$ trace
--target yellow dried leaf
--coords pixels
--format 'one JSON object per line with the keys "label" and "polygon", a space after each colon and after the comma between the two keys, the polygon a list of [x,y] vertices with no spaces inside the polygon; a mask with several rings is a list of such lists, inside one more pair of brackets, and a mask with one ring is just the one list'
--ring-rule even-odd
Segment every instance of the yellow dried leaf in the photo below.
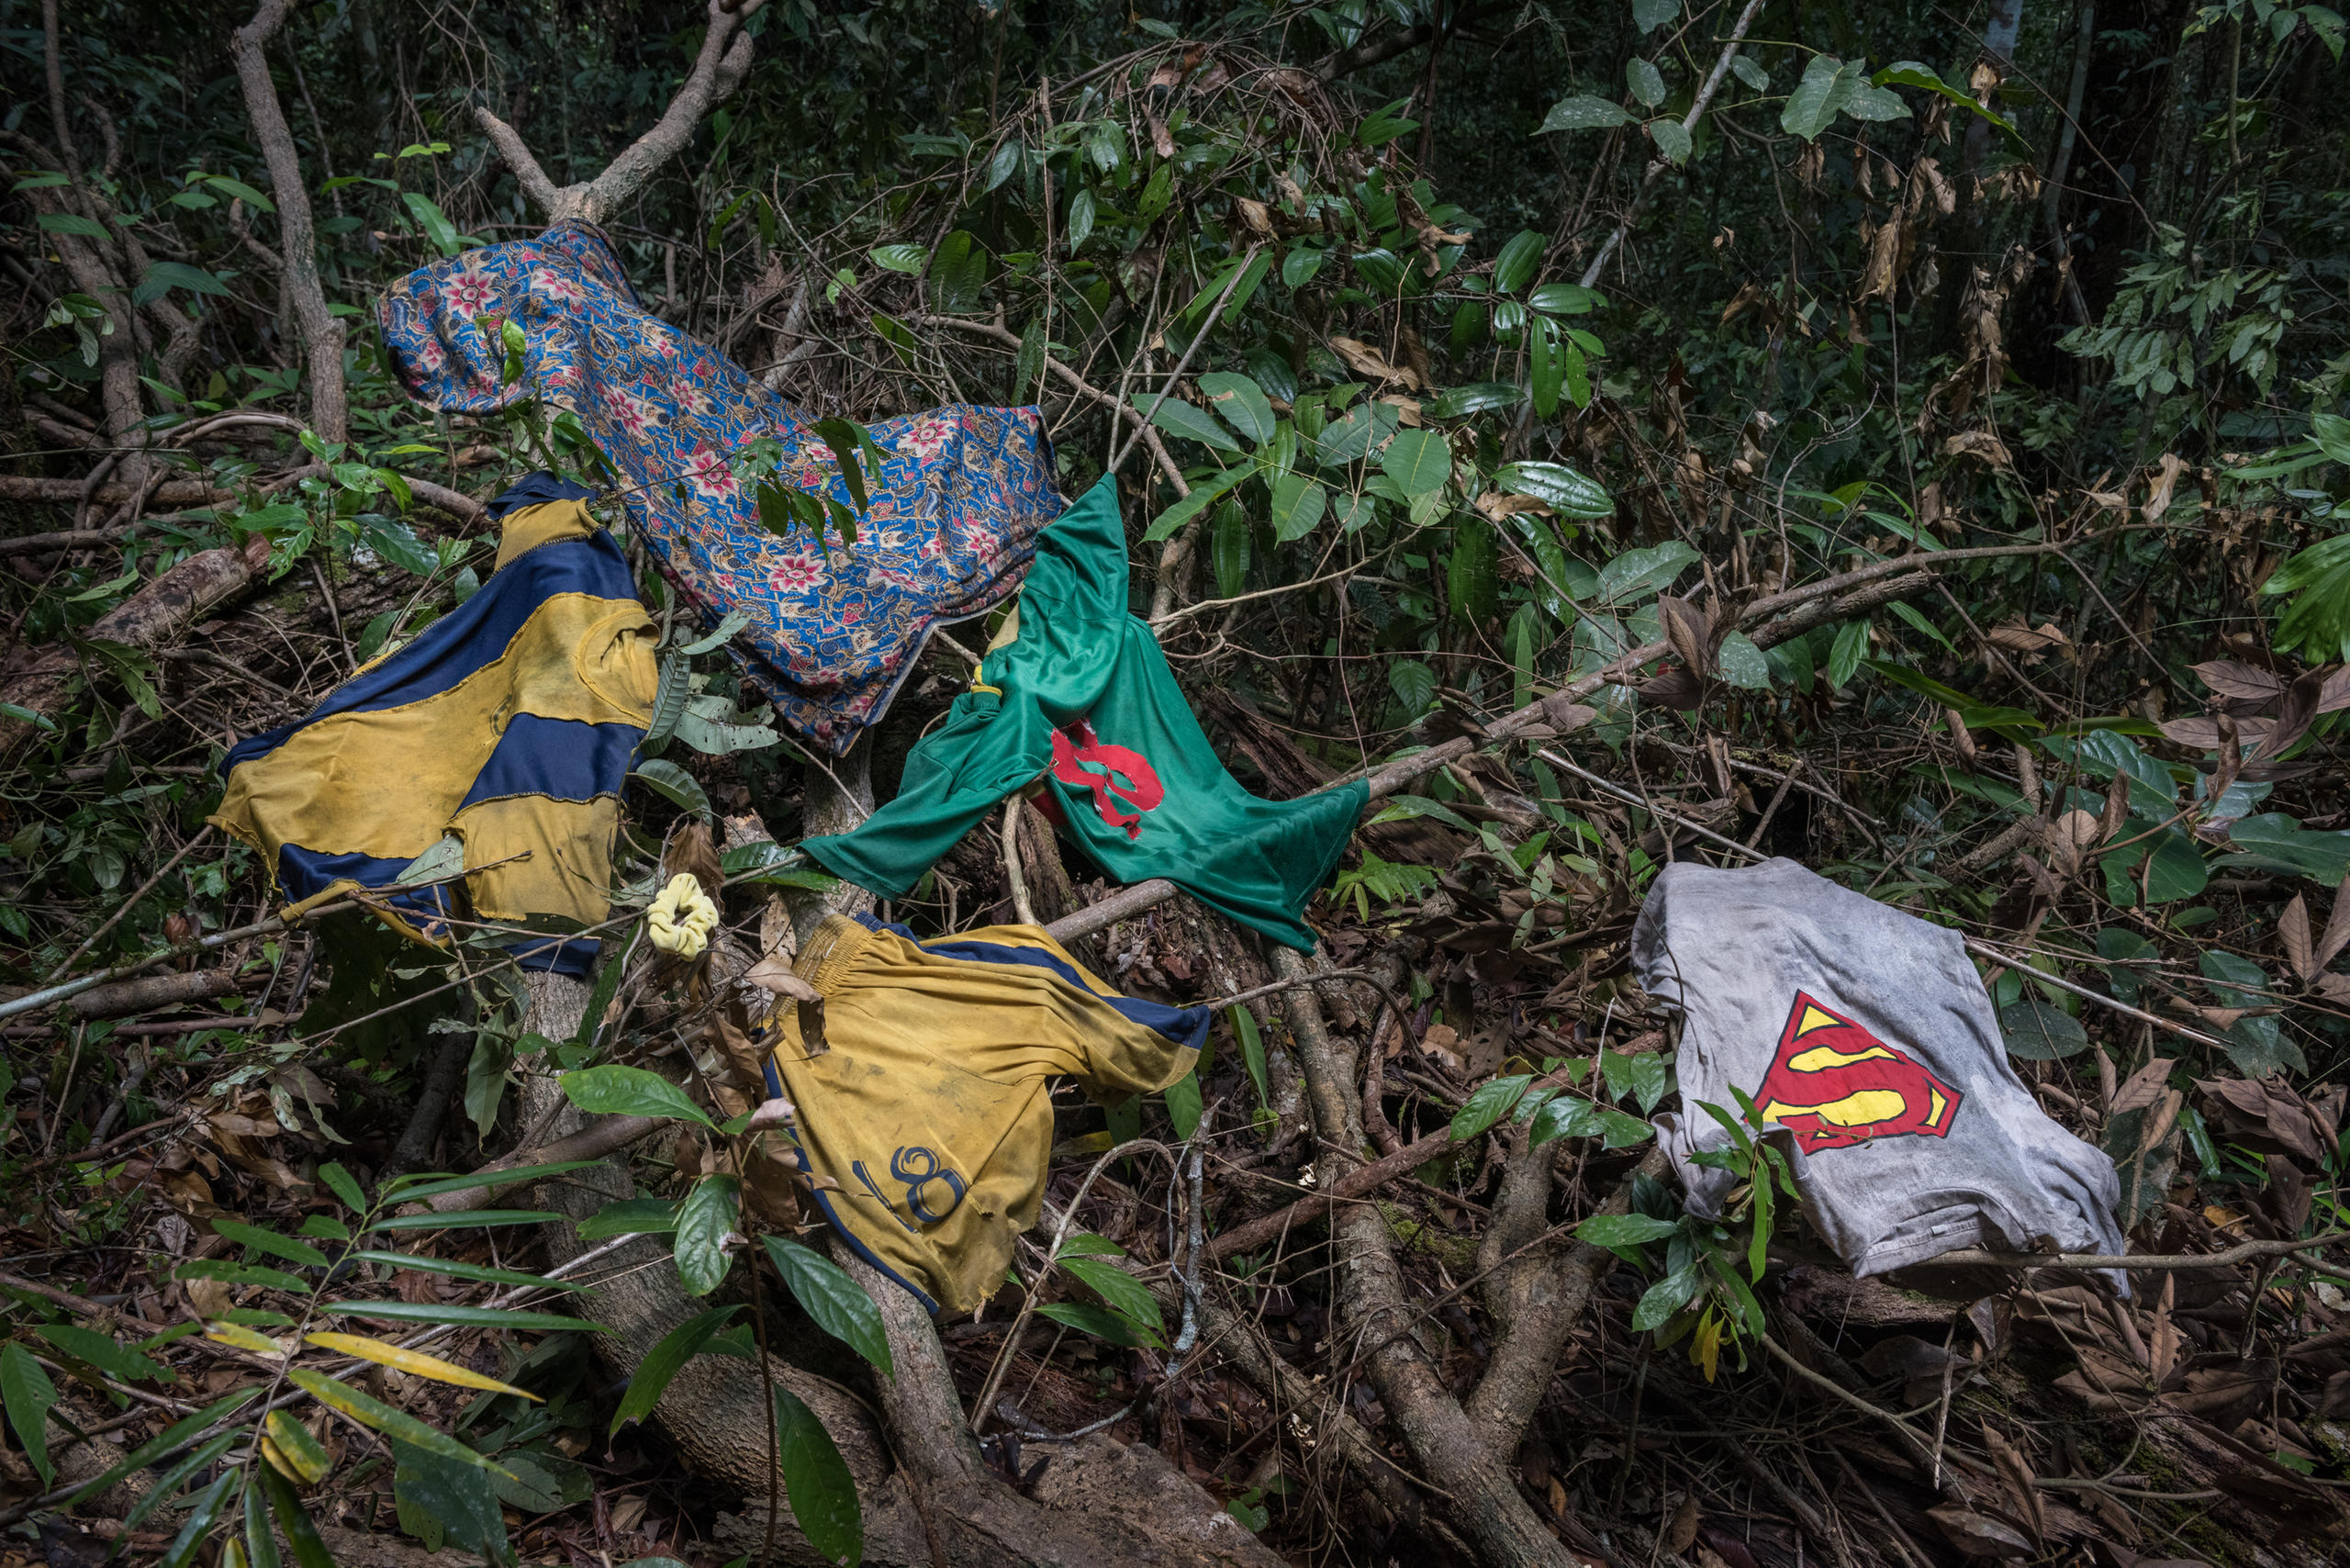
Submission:
{"label": "yellow dried leaf", "polygon": [[318,1332],[306,1335],[306,1341],[315,1347],[357,1357],[400,1372],[454,1385],[517,1394],[537,1402],[541,1397],[522,1389],[433,1356],[365,1337],[335,1332]]}
{"label": "yellow dried leaf", "polygon": [[285,1410],[275,1410],[268,1414],[261,1441],[263,1457],[283,1474],[303,1485],[315,1485],[325,1478],[333,1466],[331,1457],[313,1434]]}
{"label": "yellow dried leaf", "polygon": [[224,1321],[215,1321],[207,1323],[205,1337],[212,1341],[257,1354],[274,1357],[283,1356],[284,1351],[277,1342],[247,1327]]}

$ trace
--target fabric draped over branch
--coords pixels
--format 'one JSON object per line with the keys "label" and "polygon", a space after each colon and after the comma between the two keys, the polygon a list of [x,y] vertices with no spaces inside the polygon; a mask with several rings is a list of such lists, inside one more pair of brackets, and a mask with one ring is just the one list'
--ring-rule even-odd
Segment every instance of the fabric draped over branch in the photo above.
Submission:
{"label": "fabric draped over branch", "polygon": [[[301,721],[241,741],[220,764],[228,787],[211,821],[258,851],[295,914],[352,890],[381,892],[376,905],[394,927],[421,942],[447,941],[457,885],[404,886],[399,879],[447,836],[462,842],[465,902],[482,921],[597,925],[609,914],[610,857],[625,777],[649,722],[656,686],[655,628],[637,599],[634,579],[620,546],[588,516],[582,488],[540,476],[492,505],[505,522],[498,569],[475,594],[413,639],[374,660]],[[594,938],[524,940],[522,966],[584,977],[599,948]]]}
{"label": "fabric draped over branch", "polygon": [[[1036,409],[956,406],[877,423],[871,433],[890,460],[862,476],[868,501],[852,541],[799,527],[780,535],[762,524],[755,489],[734,467],[745,446],[765,436],[784,449],[777,481],[856,509],[832,447],[789,404],[725,356],[643,308],[599,229],[567,220],[535,239],[479,248],[409,274],[380,303],[383,333],[397,375],[414,397],[440,411],[486,414],[538,398],[572,411],[619,474],[619,498],[666,577],[707,624],[739,610],[749,623],[732,645],[750,679],[794,730],[830,753],[844,753],[886,710],[933,626],[985,613],[1016,588],[1040,530],[1063,510]],[[504,324],[518,326],[527,341],[520,376],[505,380]]]}
{"label": "fabric draped over branch", "polygon": [[1190,709],[1148,625],[1129,612],[1128,566],[1113,476],[1100,482],[1044,532],[1020,602],[944,724],[913,749],[896,797],[853,834],[806,840],[805,849],[834,873],[889,897],[901,897],[931,865],[1006,796],[1037,783],[1036,805],[1109,876],[1130,883],[1165,877],[1208,906],[1285,945],[1311,951],[1316,936],[1300,917],[1304,904],[1337,868],[1369,795],[1361,781],[1282,802],[1252,796],[1232,778]]}

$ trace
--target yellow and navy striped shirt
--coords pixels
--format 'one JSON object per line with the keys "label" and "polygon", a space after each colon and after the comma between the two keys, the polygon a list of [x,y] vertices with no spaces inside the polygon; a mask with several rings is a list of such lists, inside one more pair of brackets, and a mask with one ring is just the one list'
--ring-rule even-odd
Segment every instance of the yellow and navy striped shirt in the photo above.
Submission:
{"label": "yellow and navy striped shirt", "polygon": [[[211,820],[263,855],[293,914],[349,891],[390,890],[377,903],[394,927],[420,941],[442,942],[458,908],[449,886],[394,888],[416,859],[451,834],[464,842],[466,899],[474,917],[496,923],[551,916],[593,926],[609,914],[610,857],[623,780],[650,719],[657,682],[655,626],[640,603],[627,558],[585,508],[592,490],[535,474],[491,504],[504,525],[497,569],[477,592],[409,642],[367,666],[301,721],[241,741],[221,763],[228,788]],[[522,965],[584,977],[598,949],[594,940],[541,938],[523,943]]]}

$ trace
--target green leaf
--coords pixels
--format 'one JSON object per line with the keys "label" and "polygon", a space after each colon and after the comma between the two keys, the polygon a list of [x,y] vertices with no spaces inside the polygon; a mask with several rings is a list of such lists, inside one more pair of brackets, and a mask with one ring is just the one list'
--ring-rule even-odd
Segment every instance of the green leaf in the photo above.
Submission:
{"label": "green leaf", "polygon": [[740,610],[728,612],[708,634],[678,648],[677,652],[689,657],[710,652],[730,641],[749,624],[750,617]]}
{"label": "green leaf", "polygon": [[1838,113],[1842,62],[1832,55],[1818,54],[1808,59],[1800,83],[1782,108],[1781,129],[1807,141],[1816,140]]}
{"label": "green leaf", "polygon": [[644,1357],[630,1379],[607,1434],[615,1437],[626,1423],[648,1417],[675,1376],[743,1306],[739,1304],[714,1307],[693,1317],[664,1337]]}
{"label": "green leaf", "polygon": [[373,1228],[383,1231],[485,1228],[543,1223],[563,1217],[549,1211],[513,1209],[469,1210],[389,1216],[375,1219]]}
{"label": "green leaf", "polygon": [[1383,453],[1381,459],[1382,471],[1395,483],[1408,498],[1432,495],[1442,489],[1451,476],[1452,461],[1450,448],[1441,434],[1431,430],[1399,430]]}
{"label": "green leaf", "polygon": [[1718,651],[1720,672],[1726,682],[1736,689],[1767,690],[1771,685],[1768,656],[1746,633],[1733,631],[1725,636]]}
{"label": "green leaf", "polygon": [[1552,106],[1539,128],[1538,133],[1612,128],[1631,122],[1635,117],[1616,104],[1593,95],[1580,95],[1563,99]]}
{"label": "green leaf", "polygon": [[1848,622],[1840,629],[1831,648],[1827,672],[1831,686],[1841,690],[1859,669],[1869,647],[1868,623],[1863,620]]}
{"label": "green leaf", "polygon": [[[417,1322],[453,1327],[476,1327],[519,1332],[559,1332],[594,1330],[599,1326],[580,1319],[541,1312],[439,1303],[412,1303],[402,1301],[340,1301],[323,1304],[319,1310],[340,1316],[390,1321]],[[543,1221],[562,1218],[555,1214],[538,1216]]]}
{"label": "green leaf", "polygon": [[1603,1148],[1609,1150],[1638,1146],[1654,1136],[1654,1127],[1640,1118],[1610,1108],[1599,1107],[1598,1114],[1602,1135]]}
{"label": "green leaf", "polygon": [[155,1381],[176,1382],[178,1373],[118,1343],[111,1336],[73,1325],[53,1324],[38,1326],[36,1332],[67,1355],[82,1361],[109,1375],[126,1382]]}
{"label": "green leaf", "polygon": [[1632,0],[1632,14],[1635,24],[1644,36],[1677,18],[1681,9],[1681,0]]}
{"label": "green leaf", "polygon": [[1498,541],[1493,526],[1482,517],[1465,514],[1453,529],[1453,544],[1447,565],[1447,594],[1452,611],[1472,625],[1482,625],[1495,614],[1498,601]]}
{"label": "green leaf", "polygon": [[1573,1232],[1577,1239],[1605,1248],[1634,1247],[1662,1239],[1674,1234],[1679,1227],[1676,1223],[1641,1214],[1629,1213],[1621,1215],[1596,1215],[1581,1223]]}
{"label": "green leaf", "polygon": [[1531,282],[1539,268],[1547,245],[1544,236],[1533,230],[1521,230],[1504,245],[1494,263],[1493,285],[1497,293],[1511,295],[1520,292]]}
{"label": "green leaf", "polygon": [[1522,1074],[1494,1079],[1478,1088],[1456,1114],[1449,1126],[1452,1141],[1463,1141],[1482,1134],[1512,1110],[1531,1081],[1531,1075]]}
{"label": "green leaf", "polygon": [[2350,532],[2343,532],[2293,554],[2270,574],[2261,588],[2262,595],[2296,594],[2277,620],[2277,644],[2280,649],[2300,651],[2314,663],[2350,660]]}
{"label": "green leaf", "polygon": [[[263,1384],[255,1383],[235,1391],[212,1405],[170,1427],[116,1462],[106,1472],[87,1482],[60,1506],[68,1510],[106,1491],[129,1474],[148,1467],[191,1441],[211,1426],[263,1393]],[[5,1387],[6,1352],[0,1352],[0,1389]],[[13,1406],[10,1422],[15,1425]]]}
{"label": "green leaf", "polygon": [[401,202],[422,232],[444,257],[456,255],[463,248],[458,233],[453,224],[437,205],[420,193],[403,190],[400,196]]}
{"label": "green leaf", "polygon": [[394,1461],[393,1489],[400,1528],[432,1546],[443,1540],[479,1553],[489,1562],[498,1562],[506,1557],[506,1537],[496,1484],[517,1479],[509,1470],[475,1466],[395,1439],[389,1443]]}
{"label": "green leaf", "polygon": [[1566,465],[1546,462],[1521,462],[1504,465],[1494,473],[1494,485],[1505,492],[1530,496],[1542,501],[1561,516],[1578,521],[1592,521],[1612,517],[1615,503],[1604,487]]}
{"label": "green leaf", "polygon": [[928,258],[927,253],[923,247],[913,244],[901,243],[876,247],[868,252],[869,259],[878,266],[885,270],[910,275],[922,274]]}
{"label": "green leaf", "polygon": [[1258,383],[1251,376],[1227,372],[1202,374],[1196,380],[1201,390],[1209,397],[1214,410],[1249,442],[1260,444],[1271,439],[1277,423],[1270,403]]}
{"label": "green leaf", "polygon": [[577,1226],[578,1233],[582,1240],[596,1240],[626,1234],[666,1234],[677,1229],[678,1204],[673,1201],[652,1198],[632,1198],[609,1204]]}
{"label": "green leaf", "polygon": [[681,1283],[688,1296],[704,1296],[722,1282],[732,1264],[732,1256],[722,1246],[725,1238],[734,1228],[740,1207],[741,1181],[733,1175],[715,1174],[701,1177],[689,1191],[678,1211],[673,1253]]}
{"label": "green leaf", "polygon": [[1627,84],[1633,96],[1646,107],[1653,109],[1663,101],[1665,91],[1662,76],[1657,66],[1651,61],[1636,57],[1628,62],[1626,68]]}
{"label": "green leaf", "polygon": [[252,186],[233,178],[216,175],[205,175],[205,183],[262,212],[274,214],[276,210],[272,201]]}
{"label": "green leaf", "polygon": [[1266,1054],[1255,1015],[1247,1005],[1236,1003],[1227,1009],[1227,1016],[1241,1049],[1244,1063],[1256,1092],[1259,1107],[1270,1105]]}
{"label": "green leaf", "polygon": [[828,1561],[845,1563],[846,1568],[860,1568],[864,1539],[861,1508],[851,1473],[819,1417],[795,1394],[778,1383],[772,1386],[779,1465],[792,1518],[811,1545]]}
{"label": "green leaf", "polygon": [[1190,1072],[1165,1090],[1163,1098],[1170,1120],[1179,1139],[1189,1139],[1197,1126],[1203,1110],[1203,1098],[1197,1073]]}
{"label": "green leaf", "polygon": [[1171,394],[1159,401],[1154,394],[1136,394],[1133,399],[1134,405],[1147,415],[1151,422],[1169,434],[1196,441],[1215,450],[1237,454],[1244,450],[1212,415]]}
{"label": "green leaf", "polygon": [[698,780],[678,765],[663,758],[640,758],[632,771],[632,776],[641,779],[656,792],[682,810],[706,817],[714,815],[708,798]]}
{"label": "green leaf", "polygon": [[[266,1488],[261,1484],[248,1484],[242,1506],[243,1540],[249,1568],[283,1568],[274,1531],[271,1529],[267,1512],[268,1495]],[[299,1545],[297,1540],[297,1562],[307,1564],[308,1560],[301,1558]],[[293,1495],[291,1485],[285,1486],[289,1499]],[[289,1529],[286,1532],[290,1540],[295,1538],[295,1532]]]}
{"label": "green leaf", "polygon": [[321,1268],[329,1266],[330,1260],[325,1253],[306,1242],[285,1237],[224,1216],[215,1216],[212,1227],[223,1237],[254,1250],[269,1254],[303,1266]]}
{"label": "green leaf", "polygon": [[[1931,68],[1915,61],[1900,61],[1877,73],[1870,79],[1876,86],[1903,85],[1930,90],[1987,122],[2001,133],[2010,151],[2026,160],[2034,156],[2034,149],[2012,121],[1984,107],[1972,94],[1944,79]],[[1760,88],[1766,83],[1750,84]]]}
{"label": "green leaf", "polygon": [[123,1533],[133,1531],[158,1507],[178,1497],[187,1481],[218,1459],[242,1434],[234,1432],[225,1433],[198,1447],[155,1481],[120,1522]]}
{"label": "green leaf", "polygon": [[229,1283],[259,1285],[285,1291],[297,1295],[308,1294],[311,1282],[279,1270],[255,1265],[236,1264],[224,1260],[196,1260],[180,1265],[172,1272],[175,1280],[209,1279]]}
{"label": "green leaf", "polygon": [[1038,1306],[1036,1315],[1108,1341],[1130,1348],[1154,1348],[1158,1342],[1154,1336],[1117,1313],[1080,1302],[1059,1302]]}
{"label": "green leaf", "polygon": [[565,1292],[587,1291],[586,1285],[519,1271],[481,1264],[375,1249],[360,1249],[349,1254],[349,1260],[378,1264],[397,1269],[426,1272],[453,1278]]}
{"label": "green leaf", "polygon": [[1143,543],[1154,543],[1170,536],[1200,511],[1232,488],[1253,476],[1255,469],[1243,465],[1225,469],[1214,478],[1197,487],[1161,513],[1143,535]]}
{"label": "green leaf", "polygon": [[[2087,1048],[2088,1039],[2082,1025],[2064,1010],[2037,998],[2027,997],[1999,1009],[1999,1018],[2009,1054],[2029,1061],[2067,1058]],[[2022,970],[2025,979],[2029,980],[2031,970]]]}
{"label": "green leaf", "polygon": [[[482,1186],[486,1171],[467,1175],[419,1174],[398,1178],[386,1185],[386,1195],[404,1203],[425,1199],[450,1192]],[[562,1175],[596,1166],[600,1161],[584,1160],[499,1168],[495,1173],[499,1183],[517,1183]],[[531,1035],[524,1037],[524,1043],[541,1038]],[[544,1042],[540,1040],[539,1048],[544,1049]]]}
{"label": "green leaf", "polygon": [[1695,148],[1692,133],[1679,121],[1666,117],[1650,120],[1646,128],[1652,141],[1663,158],[1675,166],[1685,164]]}
{"label": "green leaf", "polygon": [[1390,665],[1388,673],[1390,689],[1409,720],[1416,720],[1425,713],[1433,700],[1438,684],[1434,670],[1424,661],[1404,658]]}
{"label": "green leaf", "polygon": [[797,1301],[818,1326],[850,1347],[886,1376],[894,1376],[894,1365],[880,1310],[856,1280],[838,1265],[800,1243],[770,1235],[761,1238],[770,1260]]}
{"label": "green leaf", "polygon": [[1219,594],[1227,599],[1238,596],[1246,588],[1253,547],[1254,526],[1237,502],[1229,500],[1219,506],[1211,524],[1210,551]]}
{"label": "green leaf", "polygon": [[37,219],[38,228],[45,231],[105,241],[110,238],[108,230],[94,220],[79,214],[66,213],[41,213]]}
{"label": "green leaf", "polygon": [[649,1070],[613,1064],[565,1072],[558,1081],[567,1098],[577,1107],[593,1114],[622,1114],[687,1120],[715,1130],[715,1124],[678,1086]]}
{"label": "green leaf", "polygon": [[59,1394],[46,1372],[22,1345],[12,1342],[0,1351],[0,1403],[4,1403],[11,1428],[40,1477],[44,1492],[54,1484],[55,1468],[49,1453],[46,1428],[49,1412],[58,1403]]}
{"label": "green leaf", "polygon": [[197,1497],[183,1527],[157,1562],[157,1568],[185,1568],[210,1534],[239,1476],[233,1469],[224,1472]]}
{"label": "green leaf", "polygon": [[1158,1303],[1149,1288],[1113,1263],[1099,1258],[1079,1256],[1059,1258],[1059,1266],[1099,1295],[1104,1304],[1124,1317],[1149,1330],[1153,1335],[1163,1335],[1164,1324]]}
{"label": "green leaf", "polygon": [[1667,1275],[1646,1292],[1636,1307],[1631,1321],[1633,1332],[1645,1332],[1660,1327],[1695,1296],[1702,1282],[1698,1262],[1694,1260]]}
{"label": "green leaf", "polygon": [[431,1454],[488,1470],[500,1470],[493,1462],[422,1421],[376,1399],[344,1382],[306,1368],[290,1368],[285,1376],[322,1403],[373,1428]]}
{"label": "green leaf", "polygon": [[142,304],[162,297],[174,287],[185,289],[195,294],[226,297],[230,292],[216,274],[203,269],[177,262],[162,261],[151,263],[134,293],[134,302]]}
{"label": "green leaf", "polygon": [[353,1213],[364,1213],[368,1207],[362,1187],[349,1170],[340,1163],[330,1161],[319,1167],[319,1174],[340,1201]]}
{"label": "green leaf", "polygon": [[1669,586],[1686,567],[1699,559],[1697,553],[1683,541],[1673,540],[1652,546],[1625,552],[1608,562],[1599,572],[1595,596],[1602,604],[1617,605],[1654,595]]}
{"label": "green leaf", "polygon": [[1497,382],[1479,382],[1456,387],[1423,405],[1423,417],[1438,420],[1456,420],[1493,409],[1514,408],[1527,397],[1525,389],[1512,383]]}
{"label": "green leaf", "polygon": [[1561,1137],[1600,1136],[1606,1129],[1600,1108],[1583,1099],[1561,1095],[1548,1100],[1535,1114],[1529,1131],[1530,1141],[1537,1147]]}
{"label": "green leaf", "polygon": [[[317,1526],[302,1504],[292,1483],[265,1463],[254,1467],[270,1512],[292,1550],[298,1568],[335,1568],[334,1561]],[[254,1568],[275,1568],[278,1562],[275,1546],[266,1524],[260,1520],[249,1491],[245,1526],[249,1559]],[[266,1557],[254,1546],[255,1541],[268,1541]]]}
{"label": "green leaf", "polygon": [[1321,485],[1304,474],[1293,472],[1283,476],[1273,487],[1271,516],[1277,543],[1288,543],[1313,532],[1325,515],[1328,493]]}

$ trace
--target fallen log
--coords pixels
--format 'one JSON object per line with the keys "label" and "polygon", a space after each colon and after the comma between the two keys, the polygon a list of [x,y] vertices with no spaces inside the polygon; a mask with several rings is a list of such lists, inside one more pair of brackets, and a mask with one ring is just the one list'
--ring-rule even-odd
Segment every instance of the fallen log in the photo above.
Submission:
{"label": "fallen log", "polygon": [[[84,501],[84,480],[0,476],[0,499],[73,506]],[[146,495],[149,503],[166,506],[216,505],[235,500],[235,493],[199,480],[168,480]],[[88,498],[95,505],[120,505],[135,503],[146,487],[112,482],[96,487]]]}
{"label": "fallen log", "polygon": [[152,1010],[225,996],[239,990],[239,979],[234,967],[153,976],[95,988],[68,1000],[63,1008],[69,1018],[86,1020],[129,1016]]}
{"label": "fallen log", "polygon": [[[81,635],[82,640],[109,642],[149,654],[176,642],[205,614],[252,587],[268,558],[269,541],[257,535],[240,549],[216,548],[187,558],[93,623]],[[84,670],[84,657],[70,645],[46,647],[10,678],[0,700],[45,720],[62,708],[74,678]],[[34,719],[0,718],[0,760],[5,760],[42,729]]]}

